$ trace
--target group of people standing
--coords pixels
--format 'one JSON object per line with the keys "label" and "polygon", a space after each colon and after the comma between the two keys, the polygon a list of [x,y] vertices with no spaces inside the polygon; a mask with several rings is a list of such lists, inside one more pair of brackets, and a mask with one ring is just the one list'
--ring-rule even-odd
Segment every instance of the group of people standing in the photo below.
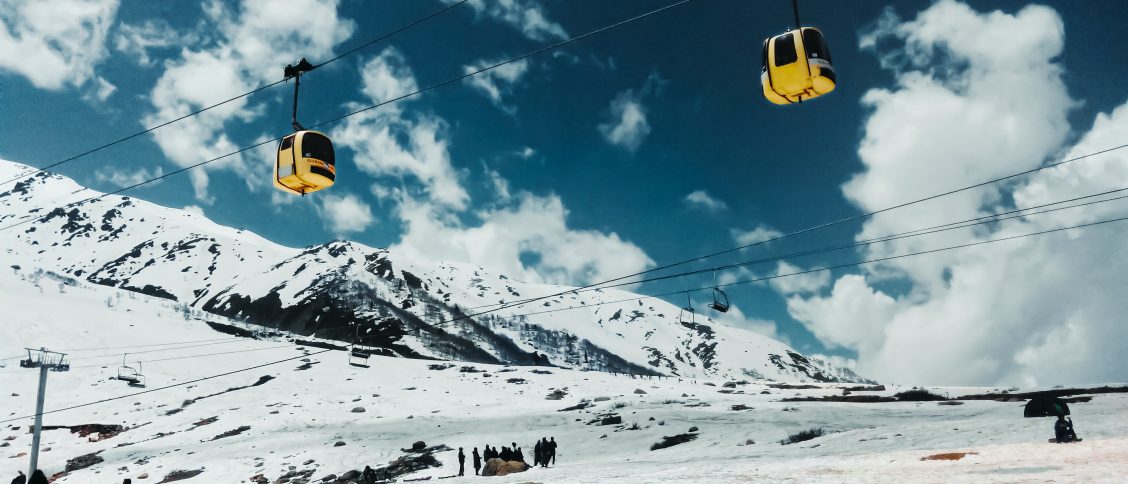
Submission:
{"label": "group of people standing", "polygon": [[535,444],[534,451],[535,458],[534,462],[534,466],[539,465],[546,468],[549,464],[550,459],[553,466],[555,464],[555,460],[557,444],[552,436],[551,440],[547,438],[541,438],[543,439]]}
{"label": "group of people standing", "polygon": [[18,475],[11,482],[11,484],[46,484],[49,482],[46,476],[42,470],[36,469],[29,478],[21,471],[17,471]]}
{"label": "group of people standing", "polygon": [[[496,447],[484,446],[484,450],[480,454],[477,447],[473,448],[472,455],[472,462],[475,475],[479,475],[483,462],[492,459],[500,459],[506,461],[512,461],[525,462],[523,451],[513,442],[510,447],[502,446],[500,451]],[[550,461],[554,466],[557,446],[554,438],[545,437],[535,443],[534,450],[534,466],[539,465],[546,468]],[[466,456],[461,446],[458,450],[459,471],[457,476],[464,476]]]}
{"label": "group of people standing", "polygon": [[[17,471],[18,475],[11,482],[11,484],[47,484],[50,482],[42,470],[36,469],[29,478],[21,471]],[[124,478],[123,484],[131,484],[132,480],[128,478]]]}
{"label": "group of people standing", "polygon": [[[15,479],[11,479],[11,484],[46,484],[52,482],[47,480],[47,475],[43,473],[43,469],[35,469],[35,471],[30,478],[26,476],[22,470],[17,470],[18,474]],[[134,480],[130,478],[126,478],[121,484],[131,484]]]}

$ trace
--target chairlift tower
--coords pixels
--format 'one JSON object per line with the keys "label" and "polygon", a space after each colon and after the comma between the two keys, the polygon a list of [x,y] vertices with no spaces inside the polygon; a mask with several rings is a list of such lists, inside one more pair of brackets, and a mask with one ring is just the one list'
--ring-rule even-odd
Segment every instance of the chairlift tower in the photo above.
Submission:
{"label": "chairlift tower", "polygon": [[25,368],[38,368],[40,369],[33,437],[28,475],[32,475],[38,467],[38,458],[42,426],[42,419],[45,396],[46,384],[48,371],[54,371],[58,372],[69,371],[71,365],[65,360],[67,354],[63,353],[50,351],[45,348],[36,349],[25,348],[28,352],[28,358],[20,361],[20,367]]}

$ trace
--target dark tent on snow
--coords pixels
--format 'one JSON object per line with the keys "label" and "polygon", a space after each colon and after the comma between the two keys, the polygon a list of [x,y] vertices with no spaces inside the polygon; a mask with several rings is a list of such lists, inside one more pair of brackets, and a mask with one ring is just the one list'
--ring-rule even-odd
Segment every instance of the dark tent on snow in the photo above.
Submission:
{"label": "dark tent on snow", "polygon": [[1060,397],[1032,397],[1025,406],[1024,417],[1028,418],[1037,417],[1055,417],[1061,415],[1071,415],[1068,406]]}

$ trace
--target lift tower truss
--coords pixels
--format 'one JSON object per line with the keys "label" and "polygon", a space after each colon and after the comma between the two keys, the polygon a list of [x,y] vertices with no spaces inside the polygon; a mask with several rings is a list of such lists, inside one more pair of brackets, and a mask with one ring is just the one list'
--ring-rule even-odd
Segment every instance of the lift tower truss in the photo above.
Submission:
{"label": "lift tower truss", "polygon": [[45,348],[36,349],[25,348],[28,352],[28,358],[20,360],[20,367],[25,368],[36,368],[40,370],[34,425],[34,429],[28,475],[32,475],[38,467],[38,458],[42,426],[42,419],[45,396],[46,384],[48,371],[54,371],[58,372],[69,371],[70,365],[66,360],[66,354],[64,353],[50,351]]}

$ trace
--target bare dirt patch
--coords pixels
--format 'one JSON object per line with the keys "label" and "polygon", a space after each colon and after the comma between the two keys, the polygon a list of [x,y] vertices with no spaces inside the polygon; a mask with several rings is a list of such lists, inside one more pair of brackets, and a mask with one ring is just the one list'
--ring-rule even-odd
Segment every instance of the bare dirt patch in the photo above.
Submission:
{"label": "bare dirt patch", "polygon": [[952,452],[950,453],[943,453],[926,456],[919,459],[922,461],[934,460],[953,461],[960,460],[968,455],[978,455],[978,452]]}

